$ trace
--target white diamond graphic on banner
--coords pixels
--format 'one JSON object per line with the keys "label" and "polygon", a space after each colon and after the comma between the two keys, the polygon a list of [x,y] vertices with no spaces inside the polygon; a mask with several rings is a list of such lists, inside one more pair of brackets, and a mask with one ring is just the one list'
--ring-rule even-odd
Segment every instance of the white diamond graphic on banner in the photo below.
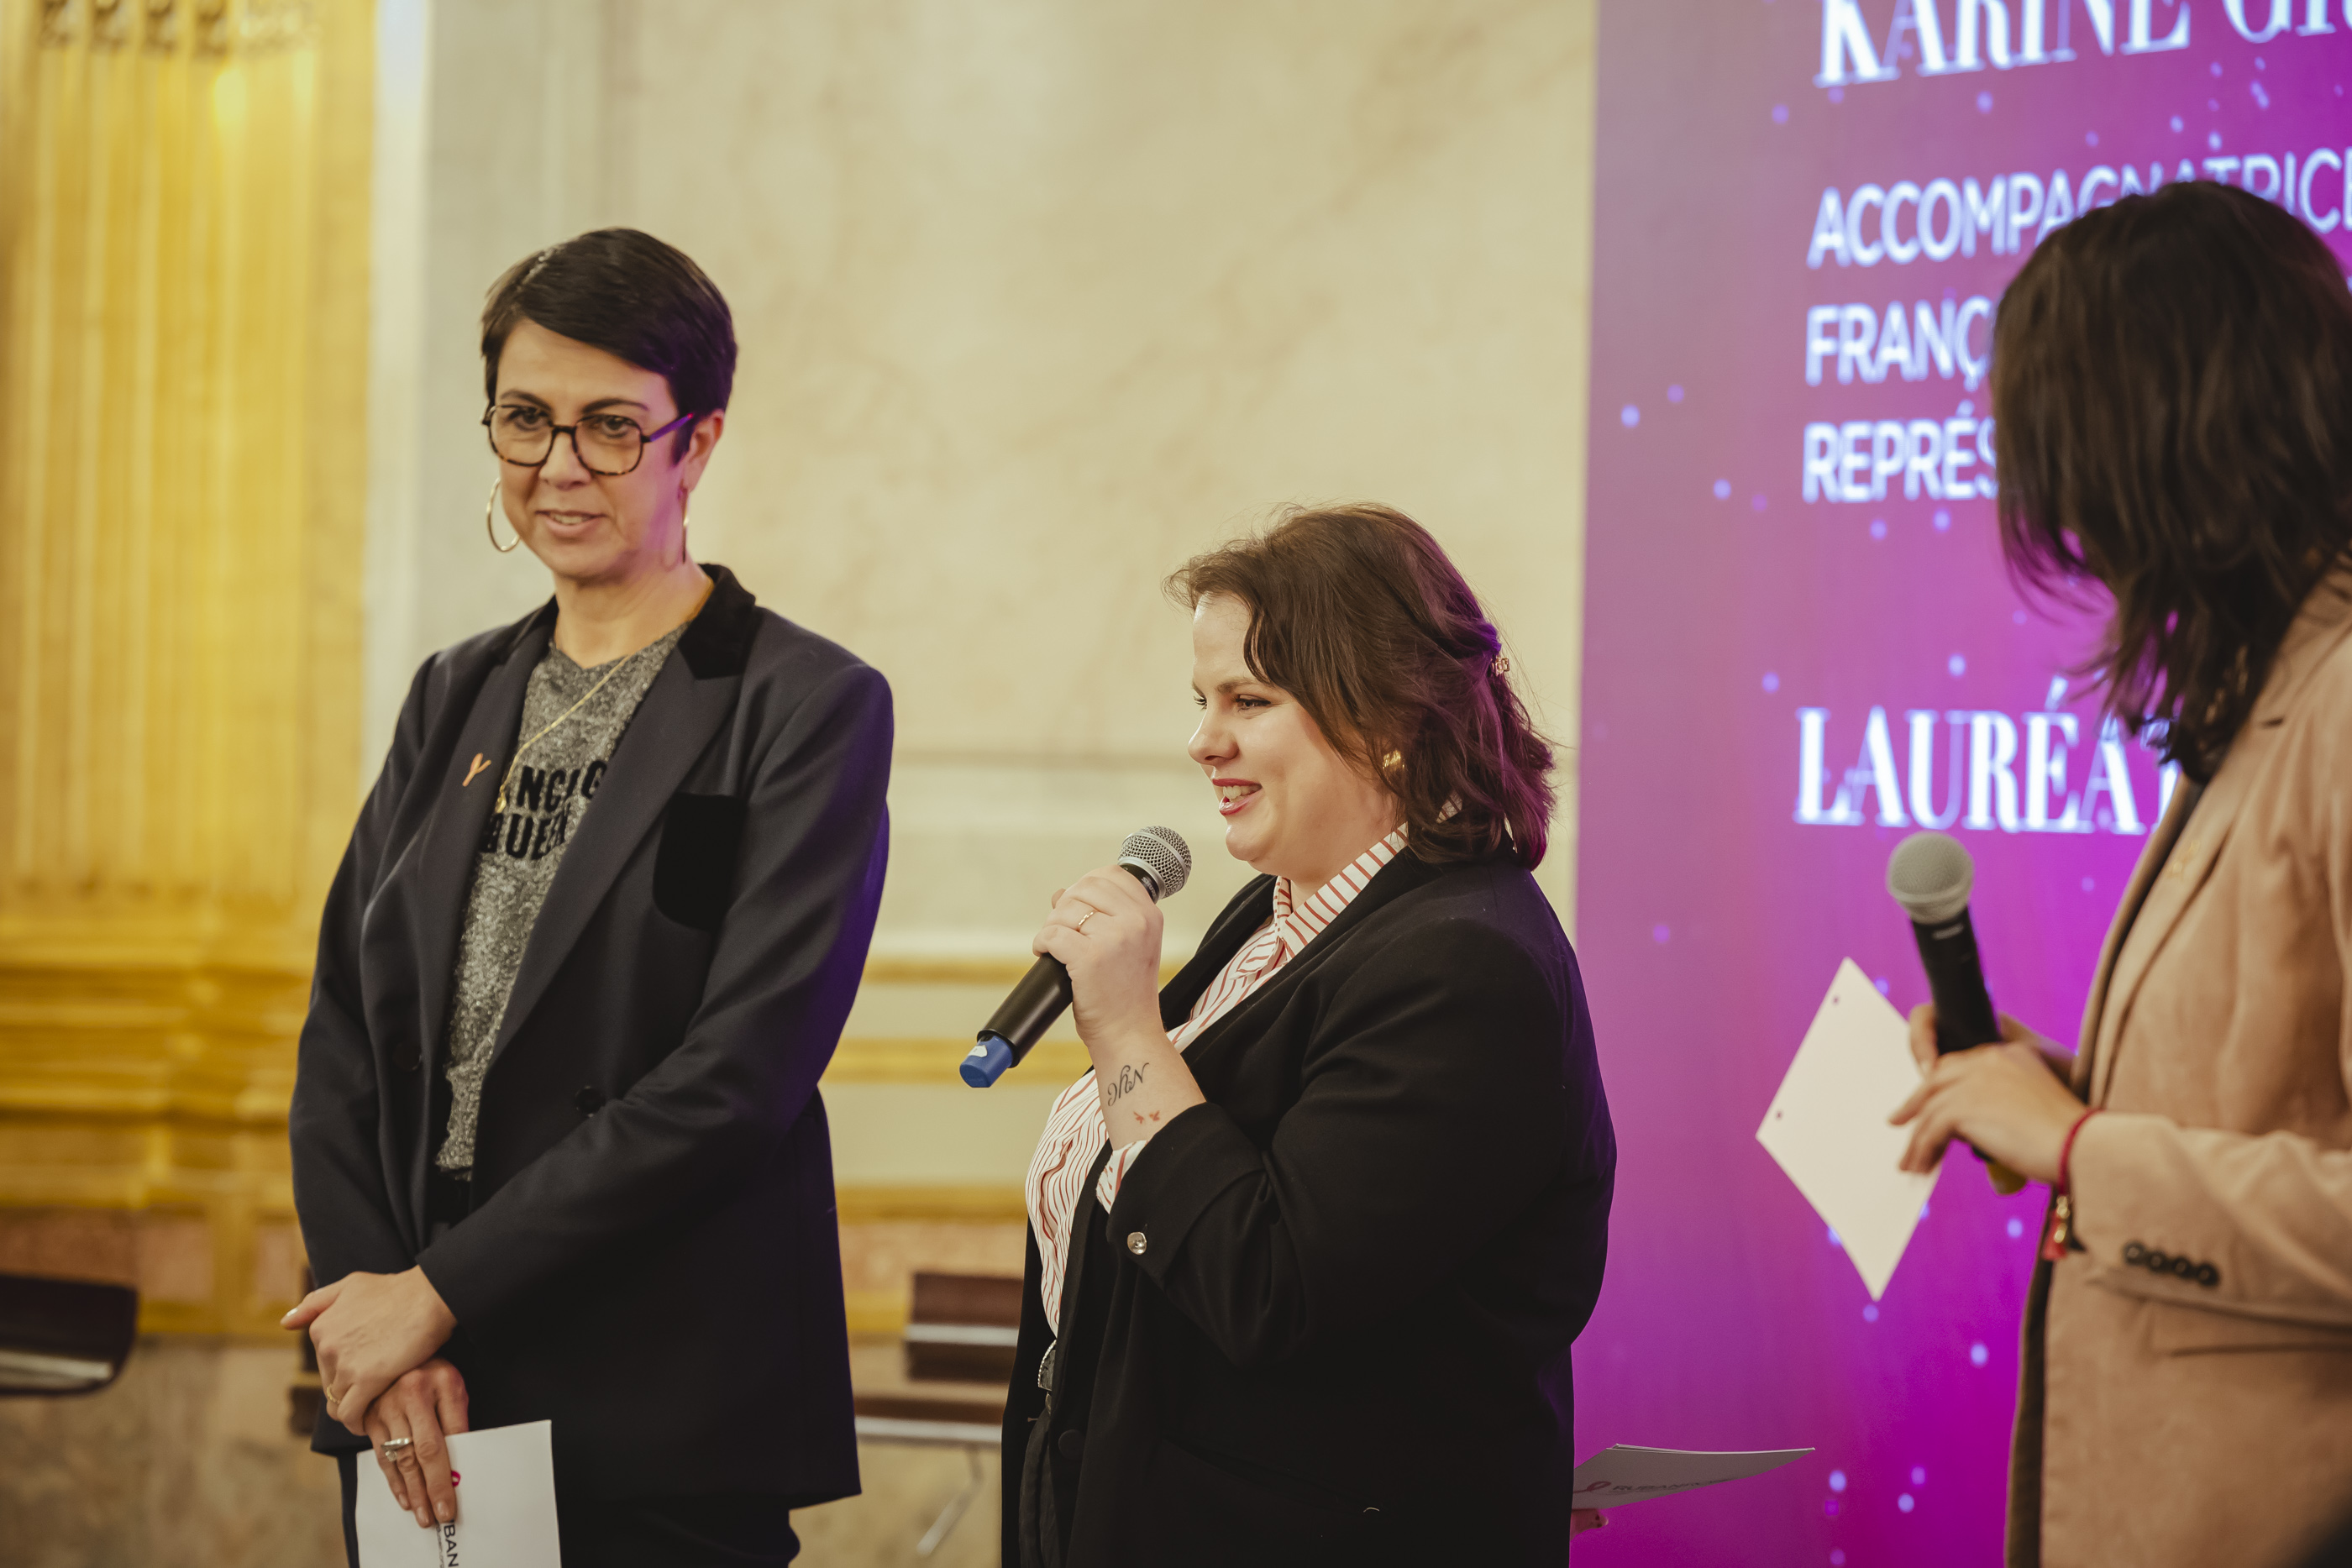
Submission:
{"label": "white diamond graphic on banner", "polygon": [[1843,962],[1758,1130],[1758,1138],[1837,1238],[1874,1301],[1882,1296],[1920,1218],[1937,1177],[1905,1174],[1897,1168],[1910,1129],[1887,1125],[1886,1118],[1919,1084],[1919,1073],[1908,1050],[1906,1023],[1850,958]]}

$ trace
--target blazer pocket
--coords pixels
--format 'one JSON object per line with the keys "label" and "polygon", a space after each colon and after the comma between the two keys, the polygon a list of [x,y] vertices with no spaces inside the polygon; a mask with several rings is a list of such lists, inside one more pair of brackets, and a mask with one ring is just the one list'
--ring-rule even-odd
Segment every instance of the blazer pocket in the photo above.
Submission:
{"label": "blazer pocket", "polygon": [[2164,1355],[2282,1351],[2352,1353],[2352,1331],[2312,1324],[2283,1322],[2163,1301],[2149,1303],[2149,1348]]}
{"label": "blazer pocket", "polygon": [[656,910],[672,920],[695,929],[716,932],[730,904],[747,803],[733,796],[679,793],[672,797],[665,810],[654,877],[654,899]]}

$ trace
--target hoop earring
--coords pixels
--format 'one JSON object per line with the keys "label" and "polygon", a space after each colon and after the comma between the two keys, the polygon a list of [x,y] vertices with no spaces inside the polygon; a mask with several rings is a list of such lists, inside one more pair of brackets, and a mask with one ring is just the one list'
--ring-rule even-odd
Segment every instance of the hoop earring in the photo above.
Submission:
{"label": "hoop earring", "polygon": [[502,486],[502,481],[493,483],[485,509],[485,521],[486,532],[494,549],[501,554],[512,553],[522,542],[518,532],[513,543],[503,547],[497,545],[493,518]]}

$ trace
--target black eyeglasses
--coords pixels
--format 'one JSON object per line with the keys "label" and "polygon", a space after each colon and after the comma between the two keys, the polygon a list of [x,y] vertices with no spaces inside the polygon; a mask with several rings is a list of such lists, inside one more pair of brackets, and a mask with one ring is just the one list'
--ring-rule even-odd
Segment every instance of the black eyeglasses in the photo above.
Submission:
{"label": "black eyeglasses", "polygon": [[492,404],[482,420],[494,453],[506,463],[527,467],[540,467],[551,457],[557,436],[569,436],[581,464],[592,473],[605,477],[627,476],[640,465],[646,444],[696,421],[699,414],[685,413],[656,431],[646,433],[633,418],[618,413],[593,413],[570,425],[555,424],[548,410],[530,404]]}

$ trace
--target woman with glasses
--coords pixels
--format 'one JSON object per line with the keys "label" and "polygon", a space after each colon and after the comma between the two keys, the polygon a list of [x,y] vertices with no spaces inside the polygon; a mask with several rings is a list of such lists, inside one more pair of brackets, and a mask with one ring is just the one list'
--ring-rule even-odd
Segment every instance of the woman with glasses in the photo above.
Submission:
{"label": "woman with glasses", "polygon": [[313,1447],[340,1456],[348,1542],[361,1486],[383,1487],[426,1528],[460,1508],[443,1437],[472,1428],[550,1420],[566,1563],[772,1563],[795,1555],[788,1511],[858,1490],[827,1130],[816,1088],[857,987],[883,878],[891,716],[887,683],[850,653],[767,611],[722,567],[697,564],[688,549],[688,504],[723,433],[736,349],[727,304],[690,259],[650,235],[617,228],[584,235],[521,262],[495,286],[482,321],[488,438],[499,473],[484,516],[496,549],[529,548],[550,570],[554,595],[534,614],[433,655],[418,673],[327,904],[290,1122],[296,1200],[319,1288],[286,1321],[316,1342],[325,1403]]}

